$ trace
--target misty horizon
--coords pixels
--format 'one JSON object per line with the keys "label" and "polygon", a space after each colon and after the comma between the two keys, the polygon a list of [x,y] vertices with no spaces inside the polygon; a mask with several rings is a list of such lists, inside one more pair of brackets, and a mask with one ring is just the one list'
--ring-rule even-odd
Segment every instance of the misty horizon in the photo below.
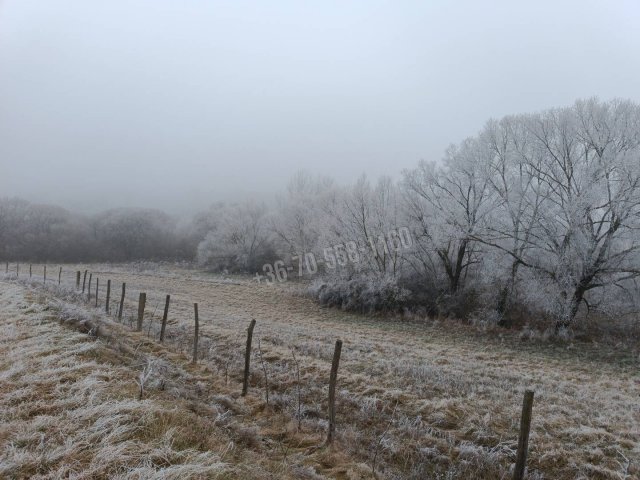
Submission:
{"label": "misty horizon", "polygon": [[88,213],[119,207],[154,207],[176,214],[195,212],[218,202],[250,198],[267,202],[284,189],[288,179],[299,170],[334,178],[338,184],[351,183],[364,173],[372,180],[384,174],[398,179],[402,170],[414,167],[421,160],[441,160],[447,147],[477,133],[488,119],[570,105],[577,99],[597,96],[605,101],[618,97],[639,101],[640,66],[633,61],[640,46],[640,35],[634,24],[640,9],[634,2],[542,4],[523,7],[497,1],[492,8],[466,1],[454,6],[410,2],[401,8],[384,2],[261,5],[251,2],[205,4],[161,2],[110,3],[5,1],[0,4],[0,190],[3,196],[17,196],[33,202],[58,204],[70,210]]}

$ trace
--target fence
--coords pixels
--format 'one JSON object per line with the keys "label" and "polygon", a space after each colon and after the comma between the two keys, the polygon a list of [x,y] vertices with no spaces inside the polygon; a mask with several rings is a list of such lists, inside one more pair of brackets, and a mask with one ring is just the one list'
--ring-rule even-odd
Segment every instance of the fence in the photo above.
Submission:
{"label": "fence", "polygon": [[[526,390],[524,395],[521,415],[517,449],[513,475],[513,480],[523,480],[525,476],[529,437],[532,418],[532,410],[534,395],[534,391]],[[335,344],[329,379],[328,410],[327,409],[328,424],[325,445],[331,445],[335,439],[336,423],[336,389],[340,359],[343,343],[339,338]],[[251,369],[252,337],[257,321],[252,318],[247,329],[244,356],[244,366],[241,396],[246,396],[249,389],[249,380]],[[86,285],[86,302],[91,306],[91,298],[93,273],[85,269],[83,274],[80,270],[72,272],[75,283],[75,289],[80,298],[84,297]],[[111,279],[107,279],[105,312],[108,316],[112,311],[117,312],[117,318],[120,322],[123,317],[123,308],[126,297],[126,283],[122,283],[120,300],[115,310],[110,309],[111,293]],[[200,326],[198,310],[198,303],[193,303],[194,315],[194,327],[192,343],[192,363],[197,363],[198,357],[198,347],[200,336]],[[143,330],[147,298],[146,292],[139,292],[135,332],[142,332]],[[165,302],[159,335],[159,342],[164,343],[166,339],[166,332],[171,295],[167,294]],[[94,307],[99,308],[99,279],[96,275]],[[47,277],[47,264],[43,268],[43,285],[56,280]],[[59,265],[57,281],[57,285],[61,284],[63,267]],[[16,262],[15,273],[16,278],[20,278],[20,264]],[[10,264],[6,261],[4,274],[9,275],[10,271]],[[29,278],[33,278],[33,265],[29,263]],[[294,358],[299,375],[299,368],[294,353]],[[87,274],[89,275],[88,287],[86,283]],[[80,277],[84,278],[80,287]],[[268,383],[267,385],[267,404],[268,402]],[[143,398],[141,389],[140,398]]]}

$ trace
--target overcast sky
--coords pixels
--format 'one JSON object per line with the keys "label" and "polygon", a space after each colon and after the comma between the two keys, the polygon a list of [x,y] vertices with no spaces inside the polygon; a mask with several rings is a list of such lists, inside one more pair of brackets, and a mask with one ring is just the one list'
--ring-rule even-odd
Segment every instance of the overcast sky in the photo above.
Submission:
{"label": "overcast sky", "polygon": [[423,159],[440,159],[447,146],[477,132],[488,118],[571,104],[575,99],[597,95],[603,99],[626,97],[640,102],[640,2],[634,1],[471,1],[228,1],[182,0],[116,1],[0,0],[0,196],[20,196],[35,201],[55,202],[71,209],[89,211],[118,206],[156,206],[175,213],[205,206],[214,201],[251,195],[264,198],[282,189],[290,175],[300,169],[332,176],[341,184],[355,180],[363,172],[373,178],[385,173],[394,176]]}

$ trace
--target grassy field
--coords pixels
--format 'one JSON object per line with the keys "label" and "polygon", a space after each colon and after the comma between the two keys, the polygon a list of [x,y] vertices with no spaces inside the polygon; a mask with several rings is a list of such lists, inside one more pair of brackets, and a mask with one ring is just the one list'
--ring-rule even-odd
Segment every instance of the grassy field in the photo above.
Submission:
{"label": "grassy field", "polygon": [[[0,404],[2,408],[0,476],[11,478],[73,476],[79,478],[119,477],[126,478],[362,478],[507,479],[514,461],[523,390],[535,390],[528,479],[640,479],[640,358],[637,351],[590,343],[547,343],[524,341],[514,332],[487,333],[458,323],[413,319],[385,319],[320,308],[291,285],[272,286],[241,278],[224,278],[178,267],[92,266],[65,266],[61,289],[53,282],[46,288],[5,279],[0,284]],[[333,345],[339,337],[344,343],[338,379],[337,441],[333,448],[321,447],[326,429],[326,398]],[[99,310],[74,292],[75,270],[87,268],[100,279]],[[239,397],[246,327],[256,318],[250,395]],[[127,282],[125,318],[121,324],[103,313],[105,280],[112,279],[112,311],[118,303],[121,282]],[[199,365],[190,365],[194,301],[199,303],[201,334]],[[132,331],[139,291],[147,292],[147,315],[142,335]],[[167,343],[159,346],[157,336],[166,293],[171,295]],[[136,380],[144,370],[150,371],[141,401]],[[78,332],[84,326],[99,325],[97,337]],[[265,397],[265,369],[269,387],[269,406]]]}

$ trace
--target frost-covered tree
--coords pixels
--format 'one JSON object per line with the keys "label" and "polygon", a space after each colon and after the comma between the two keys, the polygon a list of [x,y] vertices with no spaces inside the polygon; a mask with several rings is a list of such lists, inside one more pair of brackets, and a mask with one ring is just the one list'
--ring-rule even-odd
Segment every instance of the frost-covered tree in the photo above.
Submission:
{"label": "frost-covered tree", "polygon": [[505,312],[513,298],[519,270],[522,265],[522,259],[530,245],[535,226],[542,212],[543,193],[537,184],[533,172],[540,167],[541,159],[531,134],[526,127],[524,117],[509,116],[499,121],[489,121],[481,134],[482,141],[486,143],[490,151],[488,159],[489,177],[489,185],[494,197],[493,207],[477,230],[473,238],[498,250],[492,252],[491,261],[484,264],[484,276],[492,278],[499,287],[496,309],[501,315]]}
{"label": "frost-covered tree", "polygon": [[578,102],[571,108],[553,110],[529,118],[528,127],[536,141],[540,163],[529,163],[536,185],[544,197],[539,218],[529,242],[532,247],[520,256],[523,263],[535,270],[551,283],[555,295],[549,295],[547,307],[556,315],[561,324],[568,324],[576,315],[581,304],[591,307],[590,298],[597,298],[591,292],[613,285],[625,288],[625,281],[638,277],[640,270],[638,259],[640,216],[640,107],[629,102],[621,101],[602,103],[596,100]]}
{"label": "frost-covered tree", "polygon": [[329,220],[325,231],[324,246],[341,245],[345,252],[339,254],[351,259],[348,263],[357,264],[360,270],[382,276],[388,275],[395,276],[399,273],[403,261],[402,248],[393,236],[406,222],[401,198],[397,187],[389,177],[381,177],[374,185],[363,175],[354,185],[344,188],[329,201],[324,204],[326,216]]}
{"label": "frost-covered tree", "polygon": [[272,243],[272,234],[268,227],[267,210],[266,205],[251,202],[231,205],[220,208],[216,228],[208,233],[206,237],[198,246],[197,259],[200,264],[214,269],[223,270],[252,272],[261,270],[263,264],[273,261],[276,256]]}
{"label": "frost-covered tree", "polygon": [[616,288],[621,293],[629,291],[631,281],[640,274],[638,229],[640,217],[640,107],[630,102],[618,100],[606,103],[593,99],[578,102],[572,107],[551,110],[537,114],[507,118],[498,123],[490,121],[481,136],[488,139],[493,153],[491,164],[491,187],[501,202],[474,238],[510,257],[511,271],[510,285],[521,272],[525,294],[557,319],[559,326],[570,324],[583,304],[589,309],[598,306],[611,309],[616,300],[610,295]]}
{"label": "frost-covered tree", "polygon": [[474,238],[491,209],[493,202],[489,185],[490,178],[488,164],[491,154],[487,144],[481,139],[469,138],[460,145],[450,147],[442,164],[422,161],[417,168],[403,173],[408,212],[413,221],[417,245],[412,263],[415,269],[427,277],[438,279],[444,274],[450,293],[456,293],[463,285],[469,269],[480,261],[478,242]]}
{"label": "frost-covered tree", "polygon": [[[315,177],[301,170],[294,175],[287,186],[286,194],[278,197],[275,213],[270,218],[269,226],[274,234],[274,241],[283,258],[290,258],[295,255],[300,259],[309,252],[318,253],[320,240],[323,235],[323,229],[326,223],[322,206],[332,194],[335,187],[332,179],[325,177]],[[306,262],[300,262],[302,267],[305,271],[308,267]]]}
{"label": "frost-covered tree", "polygon": [[73,214],[62,208],[50,205],[34,204],[18,199],[0,199],[0,257],[7,260],[60,261],[68,261],[87,255],[90,250],[91,239],[87,218]]}
{"label": "frost-covered tree", "polygon": [[363,176],[353,185],[336,190],[322,202],[323,219],[320,242],[325,269],[324,277],[313,284],[312,292],[320,302],[326,305],[361,311],[378,310],[394,310],[400,308],[408,297],[408,291],[398,284],[404,263],[404,251],[401,241],[399,230],[406,225],[402,200],[397,187],[389,177],[382,177],[373,185]]}
{"label": "frost-covered tree", "polygon": [[178,249],[178,236],[176,230],[176,220],[160,210],[127,208],[110,210],[95,216],[92,221],[93,231],[97,245],[96,256],[115,261],[174,258]]}
{"label": "frost-covered tree", "polygon": [[610,311],[625,292],[638,296],[633,282],[640,273],[639,251],[640,203],[640,107],[632,102],[617,100],[605,103],[593,99],[536,114],[507,117],[499,121],[490,121],[479,134],[450,149],[442,163],[422,162],[417,169],[405,173],[404,183],[408,210],[413,220],[418,242],[411,265],[426,276],[446,277],[451,294],[460,289],[472,265],[476,269],[475,288],[482,287],[487,278],[494,278],[500,286],[496,309],[503,312],[518,289],[521,298],[551,314],[561,326],[570,324],[582,306]]}

